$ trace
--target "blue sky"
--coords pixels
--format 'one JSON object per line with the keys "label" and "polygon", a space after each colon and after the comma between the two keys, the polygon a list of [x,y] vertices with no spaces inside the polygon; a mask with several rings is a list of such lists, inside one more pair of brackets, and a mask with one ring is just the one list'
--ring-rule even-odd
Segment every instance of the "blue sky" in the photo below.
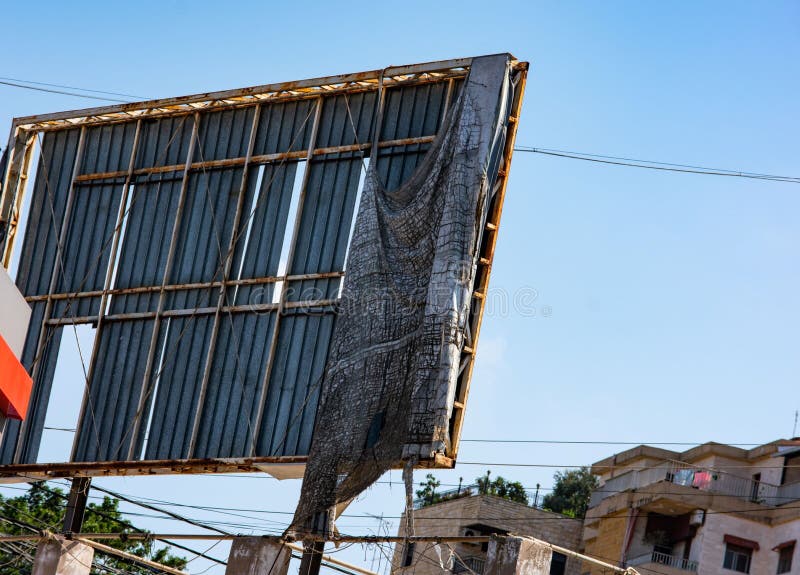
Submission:
{"label": "blue sky", "polygon": [[[514,159],[491,284],[497,294],[537,293],[534,315],[496,309],[484,322],[463,438],[659,442],[764,442],[790,435],[798,398],[800,307],[800,185],[660,172],[519,153]],[[376,3],[220,3],[167,1],[128,3],[14,3],[3,10],[8,24],[0,37],[0,76],[159,97],[386,67],[390,65],[507,51],[532,63],[518,137],[518,144],[799,176],[800,4],[793,2],[644,2]],[[265,479],[175,477],[112,479],[97,482],[119,491],[185,503],[291,512],[300,484]],[[443,483],[469,482],[488,467],[468,462],[524,462],[557,466],[533,468],[490,467],[494,473],[547,488],[559,466],[588,464],[623,448],[609,445],[515,445],[463,443],[458,469],[436,473]],[[96,105],[93,101],[0,86],[0,133],[6,133],[12,117]],[[380,484],[351,507],[351,513],[400,515],[402,488]],[[375,531],[378,522],[368,518],[344,518],[341,530],[354,534]],[[66,360],[59,375],[66,406],[79,364]],[[150,518],[135,518],[149,529],[176,532],[190,528]],[[265,516],[282,524],[264,524],[264,529],[280,529],[289,516]],[[183,510],[194,517],[227,520],[205,511]],[[363,563],[364,551],[352,548],[342,555]],[[53,433],[44,447],[57,452],[60,439]],[[190,565],[192,574],[209,566],[199,559]],[[69,422],[71,408],[53,413]],[[212,552],[224,558],[224,544]]]}

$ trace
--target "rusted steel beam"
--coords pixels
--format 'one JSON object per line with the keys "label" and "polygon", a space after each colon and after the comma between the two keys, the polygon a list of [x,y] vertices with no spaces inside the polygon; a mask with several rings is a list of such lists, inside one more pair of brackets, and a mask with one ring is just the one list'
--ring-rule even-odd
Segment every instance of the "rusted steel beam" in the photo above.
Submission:
{"label": "rusted steel beam", "polygon": [[171,575],[187,575],[186,571],[179,570],[165,565],[103,544],[86,538],[78,537],[73,537],[72,539],[89,546],[102,553],[123,559],[130,562],[148,567],[158,572],[167,573]]}
{"label": "rusted steel beam", "polygon": [[[337,535],[326,538],[310,535],[307,539],[339,543],[383,543],[404,542],[459,543],[457,542],[485,543],[491,541],[494,536],[400,536],[354,535]],[[218,541],[235,539],[243,536],[238,534],[213,534],[207,533],[185,534],[166,534],[132,533],[76,533],[72,535],[73,539],[97,541],[108,540],[145,540],[149,539],[196,540]],[[43,536],[33,533],[25,535],[0,535],[0,542],[36,541]],[[262,540],[286,544],[291,540],[278,535],[257,535]],[[364,572],[362,568],[358,571]]]}
{"label": "rusted steel beam", "polygon": [[[237,167],[247,164],[257,165],[289,160],[298,160],[305,159],[309,153],[308,149],[287,152],[253,156],[249,159],[244,157],[192,162],[188,168],[193,171]],[[356,144],[318,148],[312,151],[312,156],[319,156],[367,150],[371,147],[370,143]],[[377,144],[379,148],[395,147],[418,144],[430,143],[434,141],[435,135],[382,141]],[[137,169],[132,173],[136,176],[153,175],[163,173],[180,172],[186,170],[186,164],[177,164],[166,166],[157,166]],[[76,181],[80,183],[119,178],[127,175],[127,171],[111,171],[86,174],[77,177]]]}
{"label": "rusted steel beam", "polygon": [[282,457],[260,457],[238,458],[153,460],[129,461],[75,462],[0,465],[0,480],[13,478],[24,481],[66,477],[85,477],[129,475],[178,474],[202,474],[232,472],[261,472],[255,465],[285,464],[305,464],[307,456],[284,456]]}
{"label": "rusted steel beam", "polygon": [[2,249],[2,265],[7,268],[9,267],[23,195],[24,188],[26,184],[36,138],[36,133],[12,128],[8,149],[10,154],[7,160],[6,172],[3,176],[2,181],[3,185],[0,196],[0,226],[4,226],[3,236],[0,242]]}
{"label": "rusted steel beam", "polygon": [[453,431],[449,448],[445,454],[455,460],[457,457],[461,432],[474,364],[474,357],[486,304],[485,296],[488,286],[497,239],[497,234],[505,196],[518,124],[518,120],[524,95],[527,73],[527,63],[522,67],[517,67],[518,80],[510,115],[515,121],[509,121],[502,161],[498,175],[493,187],[495,194],[494,200],[489,208],[486,224],[479,248],[478,268],[473,289],[473,311],[468,325],[470,337],[462,350],[461,370],[456,387],[457,392],[451,417],[450,427]]}
{"label": "rusted steel beam", "polygon": [[109,121],[122,115],[123,121],[146,115],[175,112],[193,113],[205,105],[216,103],[227,104],[248,103],[301,96],[312,97],[344,91],[375,88],[378,78],[382,77],[385,84],[399,84],[421,80],[440,81],[444,75],[465,75],[473,58],[457,59],[394,67],[357,73],[263,85],[237,89],[202,93],[192,95],[76,110],[57,113],[23,117],[15,119],[15,126],[45,128],[54,126],[63,127],[72,127],[88,120]]}
{"label": "rusted steel beam", "polygon": [[[248,286],[273,283],[280,281],[290,281],[316,279],[326,279],[342,277],[345,272],[325,272],[321,273],[298,274],[285,277],[269,276],[254,278],[247,278],[235,280],[229,280],[225,283],[230,287],[241,286]],[[141,286],[128,288],[112,288],[104,290],[52,294],[51,298],[55,300],[98,297],[112,295],[128,295],[159,292],[163,286]],[[205,282],[178,284],[171,284],[163,287],[164,291],[176,291],[198,289],[217,288],[223,284],[219,281]],[[47,300],[48,295],[26,296],[26,301],[30,303]]]}
{"label": "rusted steel beam", "polygon": [[[193,316],[214,314],[217,310],[217,306],[206,306],[208,307],[165,310],[159,312],[134,312],[105,315],[103,322],[115,321],[152,319],[158,316],[164,318]],[[286,302],[282,309],[287,310],[295,310],[294,313],[303,313],[296,311],[309,307],[308,314],[333,313],[333,307],[340,301],[336,299],[325,299],[323,300],[307,300]],[[222,312],[229,313],[259,313],[276,311],[281,309],[280,303],[264,303],[262,304],[247,304],[223,306]],[[93,324],[99,321],[99,316],[94,315],[90,316],[73,316],[61,318],[51,318],[46,321],[48,326],[58,326],[89,323]]]}
{"label": "rusted steel beam", "polygon": [[[308,456],[257,456],[237,458],[179,459],[157,460],[42,463],[0,465],[0,483],[28,482],[61,478],[118,476],[132,476],[231,473],[235,472],[264,473],[264,468],[272,465],[305,464]],[[437,454],[434,459],[424,459],[419,462],[419,468],[450,469],[456,465],[453,459]]]}

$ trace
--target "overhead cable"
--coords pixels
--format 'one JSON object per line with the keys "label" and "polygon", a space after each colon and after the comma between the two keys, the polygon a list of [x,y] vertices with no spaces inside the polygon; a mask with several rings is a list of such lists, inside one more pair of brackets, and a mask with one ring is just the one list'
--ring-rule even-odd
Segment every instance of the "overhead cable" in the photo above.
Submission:
{"label": "overhead cable", "polygon": [[718,169],[655,161],[626,158],[596,154],[591,154],[526,146],[515,146],[514,151],[540,154],[545,155],[612,165],[650,169],[663,171],[733,177],[773,181],[800,184],[800,177],[796,177],[757,173],[735,170]]}

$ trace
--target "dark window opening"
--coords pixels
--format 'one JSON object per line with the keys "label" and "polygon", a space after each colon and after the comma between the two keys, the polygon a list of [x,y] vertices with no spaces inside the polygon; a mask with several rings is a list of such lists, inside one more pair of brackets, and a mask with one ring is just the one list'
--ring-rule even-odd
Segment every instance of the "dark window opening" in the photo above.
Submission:
{"label": "dark window opening", "polygon": [[723,568],[743,573],[749,573],[753,549],[729,543],[727,542],[724,557]]}
{"label": "dark window opening", "polygon": [[779,555],[777,574],[789,573],[792,567],[792,563],[795,546],[794,544],[780,548]]}

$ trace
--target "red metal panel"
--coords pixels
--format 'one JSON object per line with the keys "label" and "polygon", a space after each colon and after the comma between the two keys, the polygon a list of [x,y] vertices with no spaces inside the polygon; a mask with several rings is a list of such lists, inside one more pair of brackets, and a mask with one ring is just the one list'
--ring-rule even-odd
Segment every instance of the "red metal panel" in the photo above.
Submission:
{"label": "red metal panel", "polygon": [[23,420],[26,415],[32,387],[32,382],[31,378],[14,353],[4,338],[0,335],[0,410],[8,418]]}

